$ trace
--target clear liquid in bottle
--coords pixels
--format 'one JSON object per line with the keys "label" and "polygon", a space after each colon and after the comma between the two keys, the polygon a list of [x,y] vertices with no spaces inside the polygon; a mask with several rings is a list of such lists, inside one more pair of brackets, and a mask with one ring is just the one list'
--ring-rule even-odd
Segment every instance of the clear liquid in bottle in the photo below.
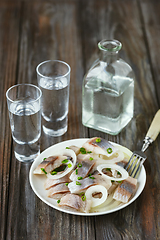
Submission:
{"label": "clear liquid in bottle", "polygon": [[82,122],[85,126],[104,132],[114,135],[118,134],[129,122],[133,118],[134,100],[134,74],[130,66],[125,62],[117,57],[117,53],[114,52],[114,56],[110,56],[110,51],[109,54],[109,59],[107,63],[107,56],[105,59],[106,61],[97,61],[90,70],[89,70],[84,79],[82,91]]}

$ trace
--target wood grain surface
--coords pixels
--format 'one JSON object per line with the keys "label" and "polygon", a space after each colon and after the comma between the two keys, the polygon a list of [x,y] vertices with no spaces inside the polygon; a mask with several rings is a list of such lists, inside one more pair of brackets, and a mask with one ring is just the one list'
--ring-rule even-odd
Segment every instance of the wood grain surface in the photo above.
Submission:
{"label": "wood grain surface", "polygon": [[[42,61],[50,59],[57,59],[65,61],[71,66],[71,76],[68,132],[61,137],[54,138],[46,135],[42,132],[41,141],[41,151],[54,144],[66,140],[87,137],[100,136],[107,139],[125,146],[131,150],[141,149],[143,139],[156,112],[160,107],[160,13],[160,1],[156,0],[50,0],[43,1],[26,0],[0,0],[0,117],[1,121],[0,130],[0,239],[5,240],[37,239],[52,240],[152,240],[160,240],[160,135],[146,153],[148,158],[145,164],[147,180],[144,190],[137,200],[127,207],[115,213],[93,217],[76,216],[60,212],[48,206],[37,197],[32,190],[29,183],[29,171],[31,164],[24,164],[17,161],[14,156],[5,92],[11,86],[17,83],[32,83],[37,85],[36,66]],[[136,76],[135,85],[134,116],[131,122],[116,137],[82,126],[82,106],[82,83],[84,75],[91,65],[98,57],[98,41],[105,39],[116,39],[122,42],[121,57],[132,66]]]}

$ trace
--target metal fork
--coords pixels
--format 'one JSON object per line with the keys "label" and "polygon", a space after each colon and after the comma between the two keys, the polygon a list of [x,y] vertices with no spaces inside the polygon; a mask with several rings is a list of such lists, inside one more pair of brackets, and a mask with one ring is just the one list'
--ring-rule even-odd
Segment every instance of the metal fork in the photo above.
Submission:
{"label": "metal fork", "polygon": [[142,147],[141,151],[134,151],[125,168],[128,172],[131,177],[136,178],[137,178],[140,172],[141,168],[143,164],[147,158],[147,157],[144,153],[152,142],[155,141],[160,131],[160,110],[158,110],[153,119],[150,126],[148,131],[144,139],[144,143]]}

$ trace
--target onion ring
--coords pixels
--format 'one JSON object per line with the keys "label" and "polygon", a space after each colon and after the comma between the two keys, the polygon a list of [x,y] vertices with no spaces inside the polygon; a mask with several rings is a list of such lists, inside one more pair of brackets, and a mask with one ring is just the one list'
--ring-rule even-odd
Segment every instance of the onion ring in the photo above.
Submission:
{"label": "onion ring", "polygon": [[[90,187],[86,190],[85,195],[87,200],[91,200],[92,202],[92,203],[91,207],[95,207],[99,205],[100,205],[106,201],[108,195],[108,191],[107,190],[104,186],[100,185],[95,185]],[[98,193],[100,192],[102,193],[102,197],[100,198],[95,198],[91,195],[96,192]]]}
{"label": "onion ring", "polygon": [[[114,164],[100,164],[102,165],[98,165],[97,168],[97,169],[99,172],[100,173],[105,177],[108,179],[116,181],[121,181],[127,179],[129,175],[127,171],[122,167],[118,165]],[[122,177],[119,178],[111,177],[103,173],[102,170],[105,168],[110,168],[115,170],[121,173]]]}
{"label": "onion ring", "polygon": [[58,179],[65,176],[66,175],[73,169],[73,162],[69,160],[68,161],[67,163],[63,163],[66,165],[71,164],[71,166],[69,167],[67,167],[67,169],[61,173],[53,175],[50,173],[48,173],[46,174],[47,178],[52,179]]}
{"label": "onion ring", "polygon": [[[58,179],[65,176],[66,175],[75,167],[76,161],[76,155],[74,151],[70,149],[64,149],[66,150],[62,150],[58,151],[58,155],[59,154],[72,157],[73,161],[73,162],[69,160],[67,161],[69,162],[63,164],[71,164],[71,166],[66,168],[65,171],[64,171],[61,173],[54,175],[53,175],[50,173],[46,174],[46,176],[50,179]],[[56,153],[57,155],[57,152]]]}

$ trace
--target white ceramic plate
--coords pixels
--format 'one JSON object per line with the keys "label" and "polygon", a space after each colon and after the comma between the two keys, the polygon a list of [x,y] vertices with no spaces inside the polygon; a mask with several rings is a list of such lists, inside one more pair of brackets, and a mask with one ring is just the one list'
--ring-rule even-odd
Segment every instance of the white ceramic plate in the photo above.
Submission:
{"label": "white ceramic plate", "polygon": [[[137,199],[143,190],[146,182],[146,174],[144,166],[142,166],[141,172],[138,178],[138,188],[135,194],[129,202],[125,204],[121,204],[117,206],[113,204],[113,209],[106,210],[101,212],[87,213],[76,212],[71,210],[66,210],[62,208],[57,206],[57,200],[50,198],[47,197],[47,192],[44,188],[44,184],[46,177],[45,175],[34,175],[33,172],[36,167],[42,162],[44,158],[48,157],[55,154],[57,150],[64,149],[69,146],[74,145],[81,147],[85,141],[89,140],[86,138],[82,138],[84,139],[74,139],[62,142],[61,142],[50,147],[43,151],[36,159],[33,163],[30,169],[29,178],[31,186],[36,195],[44,202],[51,207],[60,211],[76,215],[87,216],[93,216],[106,214],[114,212],[119,210],[127,206]],[[112,144],[117,146],[119,148],[125,153],[129,156],[131,156],[132,152],[128,149],[120,145],[113,143]]]}

